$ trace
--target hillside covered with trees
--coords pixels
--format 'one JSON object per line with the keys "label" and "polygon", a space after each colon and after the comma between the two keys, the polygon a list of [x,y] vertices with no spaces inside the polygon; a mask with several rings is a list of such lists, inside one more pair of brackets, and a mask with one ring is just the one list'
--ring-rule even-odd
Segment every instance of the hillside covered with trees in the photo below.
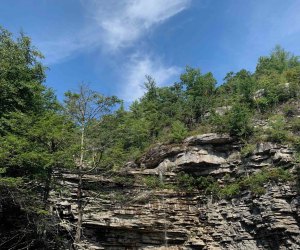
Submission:
{"label": "hillside covered with trees", "polygon": [[[84,187],[82,181],[85,174],[91,173],[118,177],[127,162],[136,161],[150,148],[158,144],[180,144],[188,136],[213,132],[229,135],[238,139],[243,145],[242,152],[245,156],[253,151],[255,143],[269,141],[288,145],[295,150],[295,161],[299,161],[300,143],[300,118],[296,116],[300,90],[300,58],[278,46],[273,49],[270,54],[259,58],[254,73],[242,68],[239,72],[229,72],[225,77],[223,83],[217,83],[212,72],[203,72],[199,69],[188,66],[176,82],[166,87],[160,87],[151,76],[145,76],[145,94],[126,109],[122,100],[114,96],[105,96],[91,89],[85,84],[78,85],[78,92],[66,92],[64,102],[58,102],[55,92],[44,84],[47,74],[47,69],[42,63],[43,55],[32,45],[30,37],[22,33],[16,37],[2,27],[0,33],[0,229],[0,249],[56,249],[71,242],[81,242],[82,218],[85,202],[82,194]],[[76,229],[68,233],[57,227],[58,219],[49,212],[48,207],[49,191],[61,188],[52,176],[62,169],[73,172],[78,178],[77,197],[79,216]],[[178,182],[179,187],[191,189],[212,187],[213,180],[205,179],[200,180],[184,174]],[[228,186],[226,191],[216,191],[216,196],[230,197],[238,194],[242,185],[249,187],[261,176],[254,176],[247,180],[239,180]],[[280,170],[261,177],[266,181],[275,175],[290,181],[297,176]],[[263,131],[256,125],[263,122],[267,128]],[[148,183],[155,186],[155,180],[148,179]]]}

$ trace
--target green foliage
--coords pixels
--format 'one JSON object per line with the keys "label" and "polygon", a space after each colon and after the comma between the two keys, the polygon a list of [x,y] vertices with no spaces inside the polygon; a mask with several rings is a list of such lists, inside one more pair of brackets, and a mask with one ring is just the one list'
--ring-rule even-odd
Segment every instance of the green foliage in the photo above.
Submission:
{"label": "green foliage", "polygon": [[196,121],[202,120],[204,116],[206,111],[207,111],[212,107],[213,101],[213,96],[215,88],[216,81],[213,76],[211,72],[204,75],[201,74],[199,69],[195,69],[190,67],[186,67],[186,72],[180,76],[181,84],[185,90],[186,100],[187,100],[186,107],[187,109],[191,110],[191,114]]}
{"label": "green foliage", "polygon": [[[7,199],[14,203],[11,194],[17,196],[19,209],[24,207],[24,221],[33,221],[48,220],[44,208],[51,185],[51,176],[54,169],[78,166],[77,159],[81,159],[80,166],[92,166],[100,172],[119,170],[127,160],[136,160],[151,144],[168,139],[172,142],[180,142],[189,134],[202,133],[211,131],[211,123],[217,132],[227,132],[234,136],[246,139],[255,132],[251,123],[254,112],[258,111],[263,115],[287,101],[292,104],[299,96],[300,82],[300,65],[299,58],[279,47],[275,48],[269,56],[260,57],[254,74],[244,69],[236,73],[231,72],[226,75],[224,84],[216,88],[216,81],[211,73],[202,74],[200,69],[188,67],[180,77],[180,82],[166,87],[159,87],[151,76],[146,76],[145,93],[139,100],[132,103],[128,111],[124,106],[116,96],[107,97],[82,85],[77,93],[67,92],[64,107],[59,105],[53,91],[44,86],[46,68],[40,62],[43,56],[31,44],[30,38],[22,34],[15,39],[9,32],[0,28],[0,163],[0,199]],[[218,197],[230,198],[239,195],[241,191],[250,189],[253,194],[260,195],[265,192],[264,185],[269,182],[288,181],[292,178],[287,171],[281,169],[267,170],[233,181],[229,175],[224,178],[224,184],[211,177],[199,177],[180,172],[176,177],[176,189],[188,192],[198,191]],[[300,126],[299,118],[293,118],[297,113],[293,105],[286,105],[284,109],[285,118],[277,115],[270,118],[269,124],[270,128],[266,131],[269,140],[280,143],[293,142],[296,150],[300,151],[299,137],[295,136],[291,139],[286,120],[295,134],[299,134]],[[175,188],[165,184],[156,176],[143,177],[143,184],[153,189],[162,188]],[[132,185],[134,180],[117,175],[113,180],[120,185]],[[254,151],[254,145],[246,144],[241,152],[244,157]],[[220,105],[231,107],[224,115],[213,114]],[[38,192],[25,184],[29,179],[40,187]],[[32,234],[38,238],[43,226],[35,227]],[[120,108],[114,107],[120,103]]]}
{"label": "green foliage", "polygon": [[271,56],[264,57],[260,57],[256,69],[256,73],[258,76],[263,75],[268,75],[272,73],[272,72],[283,73],[284,71],[289,69],[295,67],[299,66],[299,57],[295,56],[289,52],[285,51],[283,48],[278,45],[273,49],[273,50],[270,55]]}
{"label": "green foliage", "polygon": [[291,124],[292,131],[295,133],[299,133],[300,131],[300,119],[299,117],[295,117],[291,120],[290,124]]}
{"label": "green foliage", "polygon": [[215,196],[217,196],[218,195],[220,191],[220,187],[216,180],[211,176],[204,177],[204,176],[197,177],[183,172],[181,172],[177,174],[176,179],[176,189],[181,190],[179,191],[192,192],[199,191],[207,194],[211,194]]}
{"label": "green foliage", "polygon": [[297,109],[294,104],[286,104],[283,109],[284,115],[285,117],[289,118],[295,116],[297,112]]}
{"label": "green foliage", "polygon": [[253,129],[251,125],[251,114],[250,109],[245,105],[241,104],[237,104],[233,106],[227,114],[223,115],[214,114],[214,115],[212,119],[212,124],[217,128],[215,129],[219,132],[227,132],[234,136],[242,137],[246,137],[250,135],[253,131]]}
{"label": "green foliage", "polygon": [[127,176],[117,176],[119,175],[115,176],[114,175],[113,179],[116,184],[123,186],[132,186],[134,184],[135,180],[133,177]]}
{"label": "green foliage", "polygon": [[42,84],[45,79],[45,67],[38,61],[43,57],[41,53],[34,48],[31,44],[31,39],[22,33],[18,38],[14,40],[12,34],[6,30],[0,27],[0,90],[1,88],[0,97],[1,102],[0,109],[0,118],[4,116],[8,113],[16,111],[27,112],[33,111],[38,112],[44,108],[45,100],[44,96],[46,88]]}
{"label": "green foliage", "polygon": [[252,106],[253,102],[253,93],[255,89],[255,83],[253,78],[250,72],[244,69],[236,73],[231,72],[227,74],[228,75],[224,78],[225,82],[225,83],[218,88],[218,94],[222,96],[226,96],[226,97],[230,96],[231,98],[230,102],[234,102],[236,99],[250,106]]}
{"label": "green foliage", "polygon": [[148,187],[152,189],[159,189],[164,188],[164,184],[163,183],[158,176],[151,175],[143,177],[143,183]]}
{"label": "green foliage", "polygon": [[240,181],[239,184],[242,189],[247,189],[249,188],[254,195],[261,195],[265,193],[265,190],[264,185],[268,183],[269,181],[278,182],[286,182],[293,179],[290,173],[286,170],[280,169],[282,168],[276,168],[278,169],[273,169],[267,170],[265,169],[257,173],[252,175],[248,178],[245,178]]}
{"label": "green foliage", "polygon": [[246,105],[237,104],[239,105],[234,105],[230,111],[229,115],[229,119],[228,121],[230,134],[239,136],[240,137],[245,137],[249,136],[252,132],[252,128],[250,123],[251,113],[249,109]]}
{"label": "green foliage", "polygon": [[7,168],[6,167],[4,168],[0,168],[0,175],[3,174],[5,174],[7,172]]}
{"label": "green foliage", "polygon": [[240,152],[241,152],[242,157],[246,157],[252,154],[256,148],[256,145],[254,144],[248,143],[246,144],[245,144],[242,148]]}
{"label": "green foliage", "polygon": [[16,187],[20,186],[23,182],[23,179],[19,177],[16,178],[12,177],[0,177],[0,189],[4,187],[9,188]]}
{"label": "green foliage", "polygon": [[177,174],[176,179],[176,185],[179,190],[183,190],[187,192],[191,192],[195,191],[197,187],[195,178],[187,173],[181,172]]}
{"label": "green foliage", "polygon": [[282,182],[293,181],[293,177],[288,171],[281,168],[274,169],[264,169],[257,173],[239,179],[235,181],[230,181],[230,176],[224,177],[225,183],[221,185],[211,176],[203,177],[205,176],[196,177],[182,172],[177,175],[176,180],[177,185],[177,189],[182,190],[186,192],[194,192],[197,190],[206,194],[210,194],[218,198],[231,198],[239,195],[242,190],[250,190],[253,195],[261,195],[265,193],[265,185],[269,182]]}
{"label": "green foliage", "polygon": [[283,143],[288,141],[289,139],[289,134],[286,128],[286,122],[283,116],[279,115],[273,115],[269,120],[269,124],[270,128],[267,131],[269,141],[270,140],[274,142]]}
{"label": "green foliage", "polygon": [[184,123],[183,123],[179,121],[176,121],[172,123],[171,132],[171,142],[181,142],[187,135],[188,131]]}
{"label": "green foliage", "polygon": [[2,146],[0,150],[0,158],[3,164],[5,164],[7,174],[15,176],[19,176],[25,174],[32,177],[45,176],[48,168],[71,165],[72,159],[72,154],[69,154],[71,149],[69,143],[71,135],[73,132],[73,125],[62,116],[52,112],[36,115],[27,115],[19,113],[11,113],[9,122],[10,130],[11,132],[2,137]]}
{"label": "green foliage", "polygon": [[232,183],[225,186],[225,187],[220,189],[219,194],[220,197],[229,198],[239,195],[240,191],[240,187],[239,183]]}

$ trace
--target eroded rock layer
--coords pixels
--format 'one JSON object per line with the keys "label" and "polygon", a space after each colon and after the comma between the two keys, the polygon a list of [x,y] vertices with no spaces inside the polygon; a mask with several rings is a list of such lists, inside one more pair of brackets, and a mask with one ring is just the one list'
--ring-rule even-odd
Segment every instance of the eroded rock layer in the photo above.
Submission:
{"label": "eroded rock layer", "polygon": [[[207,134],[187,138],[182,145],[159,145],[148,151],[145,155],[135,162],[127,164],[122,173],[120,178],[104,178],[99,175],[85,175],[85,196],[88,201],[84,212],[84,235],[83,248],[89,249],[198,249],[300,249],[300,197],[297,192],[293,181],[273,183],[269,182],[265,184],[266,193],[259,196],[245,190],[235,198],[227,199],[217,199],[208,194],[195,189],[188,192],[183,192],[173,188],[178,174],[183,172],[197,176],[214,176],[221,185],[228,176],[234,179],[260,171],[264,168],[276,168],[280,166],[293,172],[295,168],[293,161],[293,151],[287,147],[268,143],[257,144],[254,152],[242,158],[240,153],[241,145],[228,135]],[[52,191],[52,203],[54,208],[61,208],[60,215],[64,220],[76,223],[76,175],[69,173],[63,173],[60,179],[68,192],[64,194]],[[164,185],[159,188],[146,186],[144,180],[150,177],[160,178]]]}

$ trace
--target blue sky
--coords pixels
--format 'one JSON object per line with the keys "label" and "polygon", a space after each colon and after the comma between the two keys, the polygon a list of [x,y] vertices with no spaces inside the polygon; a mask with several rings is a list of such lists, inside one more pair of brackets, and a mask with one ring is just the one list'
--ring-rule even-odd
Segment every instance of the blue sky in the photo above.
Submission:
{"label": "blue sky", "polygon": [[279,44],[296,55],[300,55],[300,0],[160,0],[0,0],[0,25],[17,34],[21,30],[31,37],[35,46],[46,56],[44,63],[49,67],[46,85],[55,89],[59,99],[63,99],[63,93],[68,90],[76,90],[76,86],[82,82],[88,83],[92,88],[107,95],[117,95],[129,103],[144,94],[142,86],[146,74],[153,76],[159,86],[169,85],[179,80],[179,76],[184,70],[186,65],[200,68],[203,73],[211,71],[220,84],[228,71],[237,71],[243,68],[253,71],[259,56],[268,54],[275,45]]}

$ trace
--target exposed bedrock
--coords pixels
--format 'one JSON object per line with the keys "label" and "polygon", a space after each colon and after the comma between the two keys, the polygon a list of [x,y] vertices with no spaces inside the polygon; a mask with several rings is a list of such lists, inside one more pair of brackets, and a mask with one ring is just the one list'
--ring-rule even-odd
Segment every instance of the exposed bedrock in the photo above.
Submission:
{"label": "exposed bedrock", "polygon": [[[133,183],[119,183],[114,179],[91,175],[85,176],[86,189],[85,194],[88,200],[84,216],[84,235],[83,248],[88,249],[195,249],[300,249],[300,197],[292,182],[265,183],[266,193],[256,197],[246,190],[235,198],[225,200],[212,198],[209,194],[202,193],[197,190],[188,193],[165,187],[156,189],[145,186],[141,180],[150,176],[162,177],[165,184],[174,184],[177,174],[182,172],[197,176],[213,176],[221,183],[228,174],[236,178],[260,171],[265,168],[276,168],[280,166],[293,172],[295,167],[293,163],[293,151],[286,146],[276,145],[272,143],[258,143],[254,152],[243,159],[240,152],[241,146],[239,142],[227,135],[207,134],[187,138],[182,145],[159,145],[151,149],[135,162],[128,164],[122,174],[124,178],[128,178]],[[64,211],[64,216],[67,221],[69,213],[76,221],[76,176],[71,173],[63,173],[60,179],[69,192],[63,195],[53,191],[51,197],[54,208],[59,203],[70,209]]]}

